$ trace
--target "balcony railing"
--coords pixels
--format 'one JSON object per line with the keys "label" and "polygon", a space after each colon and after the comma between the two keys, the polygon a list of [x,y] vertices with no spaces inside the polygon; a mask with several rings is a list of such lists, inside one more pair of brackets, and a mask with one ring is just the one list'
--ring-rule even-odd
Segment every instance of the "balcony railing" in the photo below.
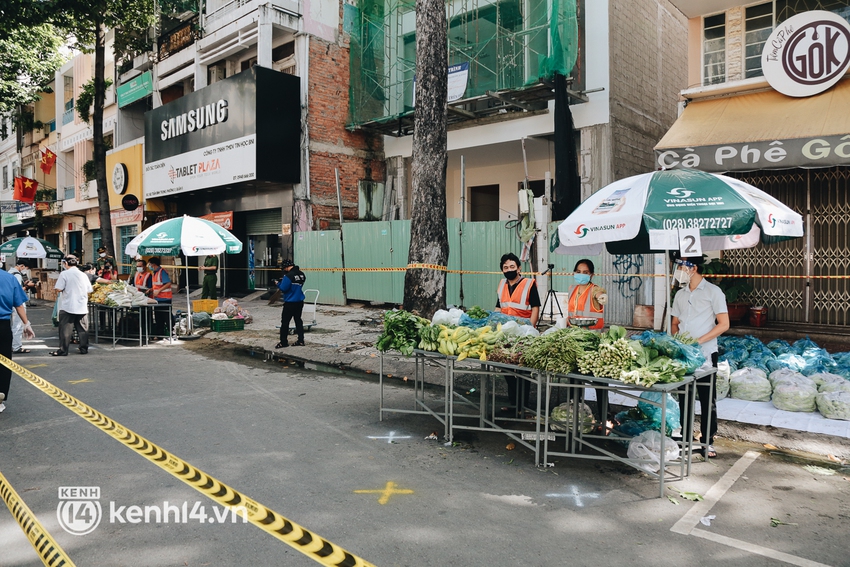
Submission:
{"label": "balcony railing", "polygon": [[67,200],[74,200],[76,196],[76,191],[75,186],[71,185],[73,186],[66,186],[64,189],[64,199]]}
{"label": "balcony railing", "polygon": [[65,111],[62,116],[62,124],[63,126],[72,122],[73,122],[74,118],[74,110],[72,107],[72,109]]}

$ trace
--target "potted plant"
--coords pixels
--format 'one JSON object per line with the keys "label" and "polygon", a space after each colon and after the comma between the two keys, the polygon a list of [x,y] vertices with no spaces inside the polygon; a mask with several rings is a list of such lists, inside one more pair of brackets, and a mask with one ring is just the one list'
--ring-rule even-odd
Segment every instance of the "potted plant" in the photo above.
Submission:
{"label": "potted plant", "polygon": [[703,266],[703,275],[723,291],[726,299],[730,321],[735,322],[739,321],[748,315],[750,306],[749,302],[743,300],[743,296],[754,291],[754,287],[746,277],[731,277],[713,278],[712,275],[733,275],[732,267],[724,259],[714,258]]}

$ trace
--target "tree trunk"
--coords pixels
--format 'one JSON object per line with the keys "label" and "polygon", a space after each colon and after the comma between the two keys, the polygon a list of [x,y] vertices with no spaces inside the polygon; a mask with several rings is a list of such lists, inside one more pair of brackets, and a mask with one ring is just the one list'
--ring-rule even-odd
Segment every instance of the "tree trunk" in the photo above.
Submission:
{"label": "tree trunk", "polygon": [[[444,0],[416,0],[416,70],[414,127],[412,159],[412,179],[411,234],[408,262],[447,266],[448,246],[446,219],[447,119],[447,33],[446,6]],[[408,269],[405,276],[404,308],[429,319],[437,309],[445,308],[446,302],[446,272],[432,269]]]}
{"label": "tree trunk", "polygon": [[106,151],[103,134],[103,118],[105,99],[105,44],[106,28],[102,21],[96,23],[95,56],[95,81],[93,113],[92,117],[93,139],[93,159],[95,166],[95,175],[97,186],[99,214],[101,233],[101,244],[106,248],[109,255],[116,257],[112,231],[106,167]]}

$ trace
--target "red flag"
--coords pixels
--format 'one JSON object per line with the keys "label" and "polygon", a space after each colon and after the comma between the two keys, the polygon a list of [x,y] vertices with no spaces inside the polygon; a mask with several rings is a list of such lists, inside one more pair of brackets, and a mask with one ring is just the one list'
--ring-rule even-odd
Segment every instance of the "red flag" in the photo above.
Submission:
{"label": "red flag", "polygon": [[41,158],[41,163],[40,167],[45,174],[50,174],[52,168],[56,161],[56,154],[47,148],[46,150],[42,151]]}
{"label": "red flag", "polygon": [[13,199],[23,202],[29,203],[33,203],[38,185],[37,181],[24,177],[14,177],[14,188]]}

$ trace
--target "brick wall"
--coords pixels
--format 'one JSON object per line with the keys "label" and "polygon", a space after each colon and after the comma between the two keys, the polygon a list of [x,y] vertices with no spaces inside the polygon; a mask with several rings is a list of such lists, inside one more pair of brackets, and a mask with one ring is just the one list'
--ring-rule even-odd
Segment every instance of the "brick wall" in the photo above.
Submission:
{"label": "brick wall", "polygon": [[610,8],[611,129],[612,175],[614,180],[654,169],[654,146],[677,118],[677,105],[680,90],[687,86],[687,18],[667,0],[612,0]]}
{"label": "brick wall", "polygon": [[[309,178],[314,228],[322,229],[338,225],[339,220],[335,176],[335,167],[339,169],[343,215],[346,220],[356,220],[358,215],[358,181],[368,179],[384,182],[385,172],[382,137],[362,131],[350,131],[346,129],[349,105],[348,93],[349,79],[349,47],[310,37],[309,101],[307,116],[307,127],[309,139]],[[371,176],[368,175],[367,168],[371,168]]]}

